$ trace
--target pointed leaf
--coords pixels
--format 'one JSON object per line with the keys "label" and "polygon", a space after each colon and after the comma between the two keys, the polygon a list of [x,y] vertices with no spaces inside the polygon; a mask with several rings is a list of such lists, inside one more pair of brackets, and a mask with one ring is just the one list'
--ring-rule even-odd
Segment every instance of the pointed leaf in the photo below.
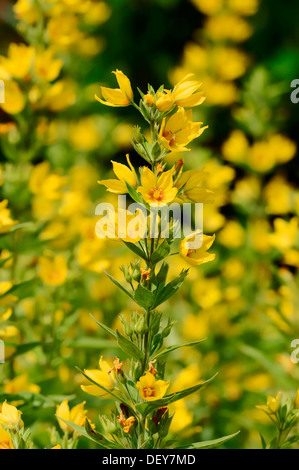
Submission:
{"label": "pointed leaf", "polygon": [[236,433],[229,435],[213,440],[200,442],[194,443],[190,445],[177,447],[177,449],[208,449],[217,447],[230,440],[237,436],[240,432],[241,431],[236,432]]}
{"label": "pointed leaf", "polygon": [[140,361],[144,360],[143,359],[143,354],[141,350],[130,340],[124,336],[117,330],[116,329],[117,340],[120,347],[130,359],[132,357]]}
{"label": "pointed leaf", "polygon": [[101,328],[115,339],[116,339],[116,335],[115,331],[110,328],[104,324],[100,322],[90,313],[90,315],[93,319]]}
{"label": "pointed leaf", "polygon": [[134,298],[132,294],[126,289],[113,277],[109,274],[103,269],[104,272],[109,279],[127,295],[132,299],[134,300]]}
{"label": "pointed leaf", "polygon": [[160,358],[165,356],[171,352],[177,349],[184,347],[189,347],[197,345],[206,340],[206,338],[204,338],[204,339],[187,343],[185,344],[175,345],[168,347],[164,349],[160,352],[155,355],[154,355],[153,359],[160,359]]}

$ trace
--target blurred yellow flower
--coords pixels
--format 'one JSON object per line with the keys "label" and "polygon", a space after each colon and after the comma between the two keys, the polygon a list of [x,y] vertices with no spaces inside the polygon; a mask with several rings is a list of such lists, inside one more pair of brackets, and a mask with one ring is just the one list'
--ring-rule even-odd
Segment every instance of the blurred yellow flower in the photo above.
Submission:
{"label": "blurred yellow flower", "polygon": [[234,130],[229,137],[224,143],[222,147],[222,152],[224,157],[228,160],[232,162],[244,162],[248,153],[249,149],[249,143],[245,135],[242,131],[238,130]]}
{"label": "blurred yellow flower", "polygon": [[243,18],[229,12],[225,12],[215,16],[209,17],[205,25],[205,30],[208,37],[216,41],[221,41],[230,40],[236,42],[240,42],[244,41],[249,38],[252,33],[252,28]]}
{"label": "blurred yellow flower", "polygon": [[28,24],[32,24],[37,22],[39,17],[39,12],[34,2],[34,0],[17,0],[13,7],[14,12],[18,20],[22,20],[28,23]]}
{"label": "blurred yellow flower", "polygon": [[96,124],[95,119],[91,116],[83,118],[74,123],[71,123],[69,129],[69,137],[71,144],[76,150],[83,151],[90,151],[95,150],[99,147],[100,141],[100,136]]}
{"label": "blurred yellow flower", "polygon": [[197,8],[202,12],[207,15],[214,15],[219,12],[222,8],[223,6],[224,0],[209,0],[208,2],[205,0],[192,0],[192,1]]}
{"label": "blurred yellow flower", "polygon": [[34,67],[34,72],[37,77],[42,81],[51,82],[55,80],[59,75],[63,64],[61,60],[54,58],[54,49],[49,48],[44,50],[37,50],[35,54]]}
{"label": "blurred yellow flower", "polygon": [[65,282],[68,271],[66,260],[63,254],[56,256],[43,256],[39,258],[39,275],[42,280],[46,285],[51,286],[60,286]]}
{"label": "blurred yellow flower", "polygon": [[21,113],[25,107],[25,99],[23,94],[17,82],[11,81],[5,81],[5,103],[0,103],[0,107],[7,113],[13,115]]}
{"label": "blurred yellow flower", "polygon": [[244,244],[245,238],[245,232],[242,226],[236,221],[231,220],[227,222],[224,228],[219,232],[218,236],[218,240],[221,244],[230,249],[236,249],[240,247]]}
{"label": "blurred yellow flower", "polygon": [[299,220],[297,217],[294,217],[289,221],[279,218],[274,219],[274,233],[269,235],[269,239],[271,246],[276,248],[283,252],[293,247],[298,236],[298,232]]}
{"label": "blurred yellow flower", "polygon": [[12,220],[10,216],[10,210],[6,208],[8,204],[8,200],[4,200],[0,202],[0,234],[2,234],[10,231],[10,229],[14,227],[17,223],[17,221]]}
{"label": "blurred yellow flower", "polygon": [[5,393],[9,394],[13,394],[18,392],[29,391],[34,393],[38,393],[40,392],[40,388],[38,385],[30,383],[28,379],[28,373],[24,373],[4,383],[4,389]]}
{"label": "blurred yellow flower", "polygon": [[10,77],[18,79],[25,79],[28,77],[32,64],[34,52],[34,49],[30,46],[23,44],[10,43],[7,56],[8,57],[0,56],[0,68],[2,68],[8,73]]}

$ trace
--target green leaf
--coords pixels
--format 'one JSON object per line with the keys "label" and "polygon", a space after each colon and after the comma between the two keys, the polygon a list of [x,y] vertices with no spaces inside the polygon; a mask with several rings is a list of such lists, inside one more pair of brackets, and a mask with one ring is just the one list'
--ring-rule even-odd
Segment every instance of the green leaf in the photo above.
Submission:
{"label": "green leaf", "polygon": [[275,378],[278,383],[280,388],[294,388],[297,384],[291,377],[287,376],[283,368],[278,364],[274,362],[270,359],[261,351],[251,346],[243,344],[243,345],[238,346],[242,353],[251,358],[263,367],[271,376]]}
{"label": "green leaf", "polygon": [[129,194],[134,201],[145,206],[149,211],[149,206],[144,200],[141,194],[136,191],[127,181],[125,181],[128,191]]}
{"label": "green leaf", "polygon": [[123,243],[134,253],[138,256],[145,260],[147,260],[147,256],[143,250],[136,244],[129,242],[125,242],[123,239]]}
{"label": "green leaf", "polygon": [[209,379],[193,387],[165,396],[158,400],[151,402],[138,404],[135,408],[143,414],[147,414],[154,409],[169,405],[198,391],[203,388],[215,378],[219,374],[217,373]]}
{"label": "green leaf", "polygon": [[55,415],[57,418],[65,423],[80,435],[98,444],[108,448],[118,448],[113,441],[108,440],[103,436],[100,433],[96,432],[93,434],[89,432],[87,432],[86,428],[64,419]]}
{"label": "green leaf", "polygon": [[188,273],[188,270],[182,270],[180,274],[172,281],[165,286],[165,287],[160,285],[157,290],[156,298],[155,302],[154,307],[155,308],[161,304],[163,303],[174,295],[180,287],[185,279]]}
{"label": "green leaf", "polygon": [[190,445],[177,447],[177,449],[208,449],[217,447],[230,440],[237,436],[240,432],[241,431],[236,432],[236,433],[229,435],[213,440],[205,441],[194,443]]}
{"label": "green leaf", "polygon": [[109,274],[103,269],[104,272],[109,279],[127,295],[133,300],[134,300],[134,298],[132,294],[126,289],[113,277]]}
{"label": "green leaf", "polygon": [[22,344],[21,345],[13,343],[8,343],[7,341],[6,345],[9,346],[16,348],[16,350],[7,360],[9,361],[20,355],[24,354],[30,351],[36,347],[39,346],[51,344],[51,342],[44,343],[42,342],[34,342]]}
{"label": "green leaf", "polygon": [[160,359],[160,358],[165,356],[171,352],[177,349],[184,347],[189,347],[197,345],[206,340],[206,338],[204,338],[204,339],[196,341],[191,342],[184,344],[175,345],[168,347],[164,349],[160,352],[153,356],[152,360],[156,359]]}
{"label": "green leaf", "polygon": [[265,440],[261,433],[259,433],[261,441],[262,449],[266,449],[267,445]]}
{"label": "green leaf", "polygon": [[140,361],[144,360],[143,359],[143,354],[141,350],[131,341],[116,330],[117,340],[118,343],[120,347],[123,351],[128,357],[132,357]]}
{"label": "green leaf", "polygon": [[0,261],[0,268],[5,265],[6,262],[13,258],[12,254],[11,256],[8,256],[7,258]]}
{"label": "green leaf", "polygon": [[37,287],[40,283],[40,280],[36,278],[17,284],[13,286],[7,291],[4,293],[0,295],[0,298],[2,298],[9,294],[12,294],[16,296],[20,299],[23,299],[30,296],[33,296],[35,292]]}
{"label": "green leaf", "polygon": [[134,299],[137,304],[146,310],[150,309],[153,306],[155,298],[155,294],[151,291],[147,289],[140,284],[139,284],[134,293]]}
{"label": "green leaf", "polygon": [[162,263],[162,265],[159,271],[156,276],[156,280],[157,284],[161,284],[164,286],[166,281],[169,268],[169,265],[166,263]]}
{"label": "green leaf", "polygon": [[104,324],[100,322],[90,313],[90,315],[93,319],[104,331],[110,335],[115,339],[116,339],[116,335],[115,331],[110,328]]}
{"label": "green leaf", "polygon": [[168,256],[170,252],[170,246],[167,241],[166,238],[158,247],[153,253],[151,257],[151,261],[154,265]]}
{"label": "green leaf", "polygon": [[92,349],[101,350],[115,348],[115,345],[113,341],[109,340],[105,340],[100,338],[87,336],[84,336],[79,338],[72,340],[74,339],[67,340],[63,342],[63,346],[76,349]]}

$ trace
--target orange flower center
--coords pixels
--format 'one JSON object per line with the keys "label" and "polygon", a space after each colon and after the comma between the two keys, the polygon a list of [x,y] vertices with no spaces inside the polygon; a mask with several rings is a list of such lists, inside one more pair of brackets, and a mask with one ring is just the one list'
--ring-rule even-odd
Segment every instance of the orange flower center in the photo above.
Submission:
{"label": "orange flower center", "polygon": [[169,143],[170,146],[174,146],[175,144],[176,139],[176,135],[171,131],[166,131],[166,129],[163,133],[163,137],[170,142]]}
{"label": "orange flower center", "polygon": [[148,386],[148,387],[143,388],[143,395],[146,397],[155,397],[155,395],[156,393],[154,388]]}
{"label": "orange flower center", "polygon": [[150,191],[150,198],[154,201],[160,201],[164,199],[164,192],[162,188],[160,186],[159,188],[155,187]]}
{"label": "orange flower center", "polygon": [[189,249],[187,255],[187,257],[191,257],[191,256],[194,252],[195,254],[197,250],[195,249]]}

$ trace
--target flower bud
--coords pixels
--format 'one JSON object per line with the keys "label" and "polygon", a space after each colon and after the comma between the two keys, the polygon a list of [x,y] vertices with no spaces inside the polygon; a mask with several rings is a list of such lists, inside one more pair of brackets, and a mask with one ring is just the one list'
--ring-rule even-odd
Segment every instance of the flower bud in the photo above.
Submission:
{"label": "flower bud", "polygon": [[138,144],[143,144],[144,140],[144,138],[141,132],[141,128],[139,126],[135,126],[133,127],[133,131],[134,137],[135,139]]}
{"label": "flower bud", "polygon": [[100,422],[102,426],[103,430],[105,434],[112,434],[116,432],[118,428],[117,427],[116,423],[112,421],[105,416],[103,415],[104,416],[99,416]]}
{"label": "flower bud", "polygon": [[145,315],[143,315],[138,318],[135,328],[136,333],[142,335],[144,335],[148,329],[147,323],[146,320]]}

